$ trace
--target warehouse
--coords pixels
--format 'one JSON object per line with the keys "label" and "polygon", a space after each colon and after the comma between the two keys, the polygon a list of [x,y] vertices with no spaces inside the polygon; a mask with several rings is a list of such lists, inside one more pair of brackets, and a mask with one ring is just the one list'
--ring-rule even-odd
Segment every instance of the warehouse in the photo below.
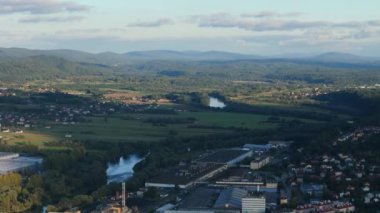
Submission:
{"label": "warehouse", "polygon": [[204,156],[197,160],[197,162],[202,163],[206,163],[225,164],[223,165],[231,166],[242,161],[247,158],[251,157],[253,153],[252,151],[248,149],[237,148],[234,148],[230,149],[224,149],[218,150]]}
{"label": "warehouse", "polygon": [[168,170],[162,172],[162,174],[156,177],[151,179],[145,183],[145,187],[169,188],[174,188],[177,186],[182,189],[186,189],[191,187],[198,183],[205,181],[210,178],[223,171],[227,169],[226,165],[214,164],[205,164],[191,163],[193,164],[175,167]]}

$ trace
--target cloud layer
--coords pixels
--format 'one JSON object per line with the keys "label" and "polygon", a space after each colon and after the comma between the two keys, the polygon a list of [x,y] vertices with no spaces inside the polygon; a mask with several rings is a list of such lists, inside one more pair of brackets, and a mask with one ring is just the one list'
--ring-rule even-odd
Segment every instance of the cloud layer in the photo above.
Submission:
{"label": "cloud layer", "polygon": [[126,26],[131,27],[144,27],[148,28],[153,27],[161,27],[161,26],[173,24],[175,22],[171,19],[169,18],[161,18],[156,20],[150,21],[142,21],[131,23]]}
{"label": "cloud layer", "polygon": [[90,8],[89,6],[77,3],[73,1],[51,0],[0,0],[0,14],[24,13],[37,14],[49,14],[63,12],[76,12],[89,10]]}
{"label": "cloud layer", "polygon": [[48,22],[52,23],[67,22],[76,21],[80,21],[84,19],[84,17],[80,16],[63,16],[65,17],[59,16],[32,16],[34,17],[29,17],[20,19],[19,22],[24,23],[39,23]]}
{"label": "cloud layer", "polygon": [[[318,21],[307,21],[293,20],[273,18],[267,19],[249,19],[241,18],[230,14],[222,13],[217,14],[198,16],[193,16],[192,19],[197,23],[199,27],[208,28],[234,28],[246,30],[251,31],[284,31],[305,30],[315,28],[361,28],[367,26],[380,26],[380,21],[376,20],[356,22],[340,22]],[[271,14],[264,15],[270,17],[279,13],[273,13]],[[262,14],[258,13],[261,18]]]}
{"label": "cloud layer", "polygon": [[281,12],[271,11],[259,11],[261,12],[247,13],[241,14],[241,17],[250,18],[266,18],[283,17],[297,17],[303,15],[303,13],[299,12],[279,13]]}

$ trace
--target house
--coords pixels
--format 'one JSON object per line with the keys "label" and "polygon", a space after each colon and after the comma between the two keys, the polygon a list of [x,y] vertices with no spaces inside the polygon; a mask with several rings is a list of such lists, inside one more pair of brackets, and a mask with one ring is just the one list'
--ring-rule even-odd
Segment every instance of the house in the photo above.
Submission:
{"label": "house", "polygon": [[287,205],[288,203],[288,197],[285,191],[283,190],[281,190],[280,195],[281,195],[280,198],[280,205]]}

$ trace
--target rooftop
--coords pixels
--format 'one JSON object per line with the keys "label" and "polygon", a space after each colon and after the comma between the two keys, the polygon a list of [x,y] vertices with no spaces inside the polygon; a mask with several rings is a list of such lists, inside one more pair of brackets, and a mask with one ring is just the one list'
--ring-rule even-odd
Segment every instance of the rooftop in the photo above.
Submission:
{"label": "rooftop", "polygon": [[207,163],[227,163],[251,151],[244,149],[221,149],[223,150],[219,150],[207,155],[206,156],[199,159],[198,158],[198,162]]}
{"label": "rooftop", "polygon": [[247,196],[248,193],[247,190],[238,188],[226,188],[228,189],[224,189],[220,194],[214,205],[214,208],[241,208],[241,199]]}
{"label": "rooftop", "polygon": [[161,173],[162,174],[147,181],[147,182],[151,183],[170,184],[180,185],[187,184],[205,175],[210,172],[215,170],[221,167],[221,165],[218,165],[209,163],[207,164],[194,164],[174,167],[167,170]]}

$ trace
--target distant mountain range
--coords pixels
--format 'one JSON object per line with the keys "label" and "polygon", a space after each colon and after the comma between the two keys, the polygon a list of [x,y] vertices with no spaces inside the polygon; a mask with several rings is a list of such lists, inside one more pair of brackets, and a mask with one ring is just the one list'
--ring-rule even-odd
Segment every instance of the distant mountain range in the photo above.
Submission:
{"label": "distant mountain range", "polygon": [[151,76],[166,76],[173,77],[180,76],[184,77],[189,76],[196,78],[210,78],[215,77],[229,79],[233,76],[237,79],[250,79],[298,81],[304,81],[310,83],[329,83],[337,81],[352,82],[373,82],[378,83],[380,78],[380,59],[363,57],[342,53],[328,53],[315,56],[290,58],[282,57],[267,57],[212,51],[207,52],[187,51],[180,52],[163,50],[132,52],[121,54],[109,52],[95,54],[72,50],[34,50],[15,48],[0,48],[0,84],[6,82],[29,82],[35,80],[73,79],[78,81],[100,79],[108,79],[113,81],[119,77],[127,75],[133,77],[144,75]]}
{"label": "distant mountain range", "polygon": [[335,52],[326,53],[319,55],[309,57],[293,56],[283,56],[269,57],[254,55],[240,54],[227,52],[215,51],[199,52],[201,51],[178,51],[162,50],[142,51],[138,51],[123,53],[122,54],[110,52],[105,52],[96,54],[73,50],[34,50],[19,48],[0,48],[0,59],[13,59],[30,57],[35,56],[52,56],[65,59],[69,61],[96,64],[101,64],[111,66],[126,64],[134,62],[161,60],[184,61],[223,61],[246,60],[293,60],[329,63],[343,63],[354,64],[367,63],[380,65],[380,58],[364,57],[345,53]]}

